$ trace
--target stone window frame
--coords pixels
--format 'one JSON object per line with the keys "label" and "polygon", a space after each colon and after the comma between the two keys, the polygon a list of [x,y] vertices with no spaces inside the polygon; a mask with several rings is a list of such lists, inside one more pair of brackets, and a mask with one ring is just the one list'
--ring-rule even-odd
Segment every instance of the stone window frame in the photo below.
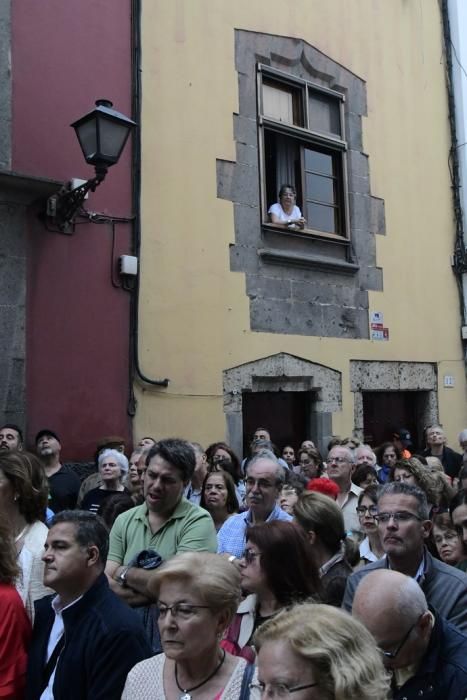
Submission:
{"label": "stone window frame", "polygon": [[[282,233],[298,233],[308,237],[327,238],[334,239],[338,242],[349,242],[350,235],[348,201],[347,162],[347,143],[345,137],[345,94],[287,72],[259,63],[257,67],[258,131],[260,190],[263,228]],[[271,204],[277,202],[277,191],[283,184],[293,184],[301,195],[300,207],[303,215],[307,219],[306,202],[306,178],[303,152],[301,156],[300,173],[294,173],[294,177],[286,178],[287,182],[275,182],[274,193],[268,197],[269,192],[272,188],[268,180],[266,157],[266,134],[278,134],[288,138],[302,150],[307,145],[333,157],[337,162],[335,168],[336,191],[334,193],[336,202],[335,207],[339,221],[339,231],[328,232],[307,226],[303,229],[287,228],[279,224],[272,224],[268,218],[268,209]],[[265,113],[263,102],[263,85],[265,81],[288,88],[294,93],[297,101],[297,122],[292,123],[279,120]],[[340,126],[339,134],[312,129],[309,100],[313,96],[327,98],[337,105]]]}
{"label": "stone window frame", "polygon": [[[233,137],[235,145],[235,158],[228,161],[219,153],[216,162],[217,196],[232,203],[234,239],[229,241],[230,271],[245,274],[246,292],[250,300],[250,326],[252,331],[339,338],[367,339],[369,335],[369,291],[383,291],[383,271],[377,260],[376,238],[386,233],[384,200],[371,192],[369,157],[363,146],[363,121],[367,116],[367,87],[364,79],[302,39],[235,29],[235,66],[238,78],[238,109],[233,114]],[[303,234],[300,230],[282,231],[263,224],[260,189],[257,93],[257,63],[265,65],[345,94],[345,139],[348,147],[347,164],[350,242]]]}

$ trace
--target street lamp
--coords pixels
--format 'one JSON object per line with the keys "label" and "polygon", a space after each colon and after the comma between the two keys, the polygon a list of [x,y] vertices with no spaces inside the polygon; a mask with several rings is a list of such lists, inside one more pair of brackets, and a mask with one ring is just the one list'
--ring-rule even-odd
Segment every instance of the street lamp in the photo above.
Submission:
{"label": "street lamp", "polygon": [[71,189],[69,184],[61,189],[59,193],[50,197],[47,203],[47,216],[63,233],[71,233],[73,229],[74,218],[89,191],[94,192],[104,179],[107,173],[108,168],[118,162],[131,130],[136,126],[135,122],[113,109],[112,102],[102,99],[96,101],[96,108],[70,125],[75,129],[75,131],[86,162],[95,166],[95,177],[87,181],[75,189]]}

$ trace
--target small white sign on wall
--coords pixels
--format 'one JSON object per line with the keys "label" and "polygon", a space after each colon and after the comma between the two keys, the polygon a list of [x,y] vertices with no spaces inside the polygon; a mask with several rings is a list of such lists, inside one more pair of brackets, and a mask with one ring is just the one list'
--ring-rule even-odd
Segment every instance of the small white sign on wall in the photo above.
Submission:
{"label": "small white sign on wall", "polygon": [[450,375],[444,375],[444,388],[451,388],[455,386],[455,383],[454,376]]}

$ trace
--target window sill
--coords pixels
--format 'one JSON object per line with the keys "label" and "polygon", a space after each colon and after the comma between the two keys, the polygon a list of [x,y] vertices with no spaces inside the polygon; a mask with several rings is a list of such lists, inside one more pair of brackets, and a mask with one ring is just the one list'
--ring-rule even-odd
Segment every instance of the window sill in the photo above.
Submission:
{"label": "window sill", "polygon": [[343,245],[347,245],[349,242],[348,238],[339,234],[327,233],[321,232],[311,229],[290,228],[280,224],[274,224],[269,222],[261,224],[264,232],[280,233],[288,237],[299,237],[309,240],[314,239],[337,243]]}
{"label": "window sill", "polygon": [[285,265],[298,267],[336,271],[342,274],[353,275],[357,273],[359,269],[359,265],[327,257],[267,248],[262,248],[258,250],[258,254],[265,263]]}

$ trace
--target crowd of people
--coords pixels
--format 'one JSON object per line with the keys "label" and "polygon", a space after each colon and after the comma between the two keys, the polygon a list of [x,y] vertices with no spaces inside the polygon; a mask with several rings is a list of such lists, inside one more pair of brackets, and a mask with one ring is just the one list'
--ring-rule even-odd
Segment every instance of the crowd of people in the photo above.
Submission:
{"label": "crowd of people", "polygon": [[442,427],[434,424],[426,430],[426,448],[413,455],[409,430],[399,429],[389,441],[373,449],[355,438],[332,438],[324,456],[310,439],[277,450],[266,427],[255,430],[247,455],[241,460],[225,441],[204,447],[188,440],[143,438],[126,457],[124,439],[114,435],[96,445],[95,468],[85,478],[61,461],[61,441],[55,430],[43,429],[37,434],[33,451],[25,451],[20,427],[9,424],[0,428],[0,698],[23,700],[81,699],[238,700],[292,697],[296,700],[377,700],[427,697],[431,700],[464,700],[467,696],[467,472],[467,429],[459,433],[460,453],[448,447]]}

